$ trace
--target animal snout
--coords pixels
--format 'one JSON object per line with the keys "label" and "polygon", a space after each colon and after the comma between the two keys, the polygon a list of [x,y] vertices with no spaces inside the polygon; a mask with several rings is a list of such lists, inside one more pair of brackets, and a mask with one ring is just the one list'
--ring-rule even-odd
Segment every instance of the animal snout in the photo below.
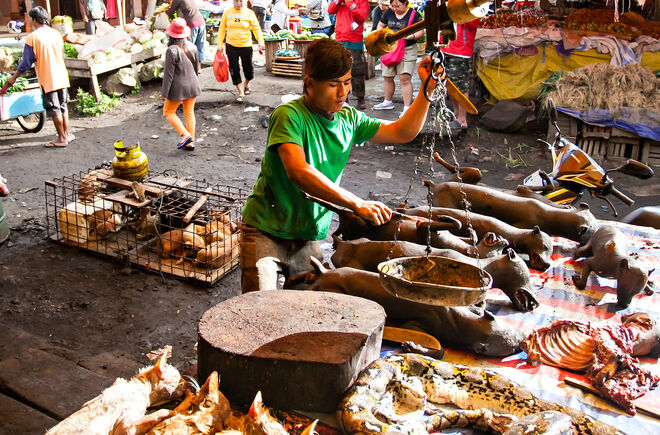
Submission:
{"label": "animal snout", "polygon": [[530,265],[535,269],[540,271],[544,271],[545,270],[551,266],[551,263],[545,259],[540,254],[535,252],[531,254],[530,261]]}

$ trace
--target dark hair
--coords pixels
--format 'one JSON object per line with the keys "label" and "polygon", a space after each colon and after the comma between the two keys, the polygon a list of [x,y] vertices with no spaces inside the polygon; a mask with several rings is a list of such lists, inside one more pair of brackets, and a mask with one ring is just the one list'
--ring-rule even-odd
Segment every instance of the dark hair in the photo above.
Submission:
{"label": "dark hair", "polygon": [[393,1],[396,1],[407,6],[408,3],[407,0],[391,0],[390,3]]}
{"label": "dark hair", "polygon": [[49,14],[46,9],[41,6],[37,6],[33,8],[28,12],[29,17],[38,23],[44,25],[50,24],[50,18]]}
{"label": "dark hair", "polygon": [[352,57],[350,51],[345,48],[341,43],[331,39],[318,39],[309,45],[305,58],[305,74],[318,81],[325,81],[338,78],[344,75],[350,71],[352,66]]}

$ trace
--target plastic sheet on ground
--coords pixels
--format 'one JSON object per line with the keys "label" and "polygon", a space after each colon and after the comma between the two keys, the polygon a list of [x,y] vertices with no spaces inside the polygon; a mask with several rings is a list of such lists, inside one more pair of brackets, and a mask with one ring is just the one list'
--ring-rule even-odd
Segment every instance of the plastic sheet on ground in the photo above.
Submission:
{"label": "plastic sheet on ground", "polygon": [[[551,268],[542,272],[530,270],[532,283],[536,288],[541,305],[532,312],[522,313],[513,309],[508,298],[498,289],[490,289],[487,301],[487,308],[508,323],[529,333],[556,320],[563,319],[597,322],[608,321],[619,323],[622,315],[640,311],[648,312],[660,320],[660,293],[649,297],[643,293],[635,296],[630,306],[626,310],[616,308],[616,281],[591,275],[584,290],[578,290],[572,283],[571,276],[581,272],[581,260],[574,260],[572,256],[577,243],[561,238],[554,238],[554,249]],[[582,374],[545,365],[532,366],[526,363],[526,354],[522,352],[505,358],[495,358],[479,356],[471,353],[445,349],[444,362],[482,367],[496,371],[528,389],[535,395],[579,410],[628,434],[660,434],[660,420],[646,415],[638,409],[637,416],[631,416],[609,401],[565,384],[564,380],[566,376],[586,381]],[[612,222],[601,222],[617,226],[628,238],[629,252],[637,254],[647,269],[655,268],[650,280],[660,284],[660,230]],[[644,403],[660,409],[660,389],[655,389],[636,401],[637,405]],[[337,423],[333,414],[315,414],[304,412],[308,417],[319,418],[327,425],[336,427]],[[658,372],[658,360],[641,357],[641,363],[646,368]],[[446,429],[442,433],[472,434],[469,428]],[[384,345],[380,356],[387,356],[394,348]],[[321,433],[329,435],[337,433],[325,425]],[[296,419],[284,418],[289,424]]]}
{"label": "plastic sheet on ground", "polygon": [[631,108],[624,107],[612,112],[606,109],[593,109],[582,112],[568,108],[556,108],[560,111],[590,124],[601,126],[613,126],[640,136],[660,142],[660,111],[651,109]]}
{"label": "plastic sheet on ground", "polygon": [[[581,260],[572,259],[573,250],[577,247],[577,243],[561,238],[554,238],[555,246],[551,268],[543,272],[530,270],[533,284],[537,286],[541,305],[532,312],[522,313],[510,309],[505,294],[489,296],[488,301],[489,310],[527,333],[538,327],[545,326],[556,320],[565,319],[598,322],[606,320],[619,323],[622,315],[640,311],[650,312],[656,319],[660,319],[660,295],[647,296],[643,293],[635,296],[630,306],[625,310],[616,308],[616,281],[591,275],[584,291],[579,290],[572,284],[571,275],[581,272]],[[532,366],[527,364],[524,352],[502,359],[496,358],[478,357],[473,354],[447,350],[443,360],[452,363],[474,365],[495,370],[531,390],[533,394],[575,408],[603,422],[614,426],[625,433],[634,434],[660,433],[660,421],[638,411],[637,416],[631,416],[609,401],[567,385],[563,381],[566,376],[586,380],[582,374],[545,365]],[[660,282],[660,231],[644,227],[608,222],[617,226],[628,238],[629,252],[639,254],[639,258],[648,269],[657,268],[651,276],[651,281]],[[660,409],[660,390],[655,389],[635,402],[650,404]],[[658,359],[640,358],[645,368],[658,372]],[[492,295],[500,290],[491,290]]]}

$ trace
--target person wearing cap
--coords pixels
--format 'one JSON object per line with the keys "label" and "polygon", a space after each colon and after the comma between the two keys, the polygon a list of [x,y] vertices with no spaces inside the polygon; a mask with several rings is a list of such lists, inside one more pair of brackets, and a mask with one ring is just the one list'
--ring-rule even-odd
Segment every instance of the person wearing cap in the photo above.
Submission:
{"label": "person wearing cap", "polygon": [[[372,118],[345,103],[351,88],[352,57],[350,51],[333,39],[320,39],[311,43],[306,54],[302,97],[276,108],[269,118],[265,152],[261,162],[261,170],[242,211],[243,218],[240,248],[241,282],[242,292],[277,289],[280,275],[291,276],[310,270],[310,255],[322,259],[319,241],[326,237],[332,218],[331,212],[318,204],[303,198],[303,192],[348,209],[376,225],[382,225],[391,219],[392,211],[381,202],[362,199],[339,185],[353,144],[361,144],[367,141],[386,143],[406,143],[414,139],[424,125],[430,103],[420,94],[403,117],[392,123]],[[431,62],[428,57],[420,63],[418,70],[421,81],[425,82],[429,74]],[[435,87],[435,80],[429,80],[429,91]]]}
{"label": "person wearing cap", "polygon": [[50,17],[46,9],[37,5],[28,12],[33,30],[25,39],[25,44],[21,60],[15,73],[6,79],[7,88],[11,87],[21,75],[30,69],[34,63],[37,78],[42,90],[43,104],[47,114],[52,117],[58,136],[57,140],[45,143],[45,147],[66,147],[75,137],[69,133],[68,112],[67,104],[69,100],[68,89],[70,85],[68,72],[64,60],[64,48],[62,36],[59,32],[50,27]]}
{"label": "person wearing cap", "polygon": [[[200,71],[200,64],[196,47],[188,40],[192,32],[183,18],[175,18],[167,27],[166,32],[169,37],[169,44],[166,55],[162,87],[162,96],[164,100],[163,111],[164,116],[172,125],[180,136],[180,140],[177,149],[194,150],[194,145],[196,122],[194,111],[195,99],[202,93],[198,78]],[[183,106],[185,122],[185,128],[176,113],[179,105]]]}
{"label": "person wearing cap", "polygon": [[198,57],[200,62],[204,61],[204,46],[206,29],[204,17],[201,14],[198,9],[196,0],[173,0],[166,12],[170,19],[177,13],[177,17],[183,18],[190,29],[192,41],[196,47],[198,52]]}
{"label": "person wearing cap", "polygon": [[390,4],[390,0],[379,0],[378,5],[373,9],[372,14],[372,32],[376,30],[384,12],[389,8]]}
{"label": "person wearing cap", "polygon": [[[220,50],[226,38],[226,52],[229,64],[229,70],[233,84],[237,89],[238,95],[236,99],[236,103],[242,103],[246,95],[251,93],[249,85],[254,77],[254,70],[252,62],[253,49],[252,44],[252,33],[256,38],[260,52],[264,51],[264,43],[263,34],[254,12],[246,7],[243,0],[233,0],[233,7],[225,10],[220,23],[218,35],[218,44]],[[243,68],[244,82],[242,82],[239,61]]]}

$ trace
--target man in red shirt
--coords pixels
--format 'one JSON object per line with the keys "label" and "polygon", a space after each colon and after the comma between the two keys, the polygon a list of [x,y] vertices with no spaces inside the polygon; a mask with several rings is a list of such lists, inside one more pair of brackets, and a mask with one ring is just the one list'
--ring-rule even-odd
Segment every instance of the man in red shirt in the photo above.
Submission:
{"label": "man in red shirt", "polygon": [[351,83],[352,93],[357,99],[357,109],[366,109],[365,94],[365,82],[367,66],[364,56],[364,40],[363,35],[364,23],[369,13],[369,4],[368,0],[332,0],[328,7],[328,14],[336,14],[335,30],[336,34],[336,40],[346,47],[350,51],[353,61],[351,72],[352,76]]}

